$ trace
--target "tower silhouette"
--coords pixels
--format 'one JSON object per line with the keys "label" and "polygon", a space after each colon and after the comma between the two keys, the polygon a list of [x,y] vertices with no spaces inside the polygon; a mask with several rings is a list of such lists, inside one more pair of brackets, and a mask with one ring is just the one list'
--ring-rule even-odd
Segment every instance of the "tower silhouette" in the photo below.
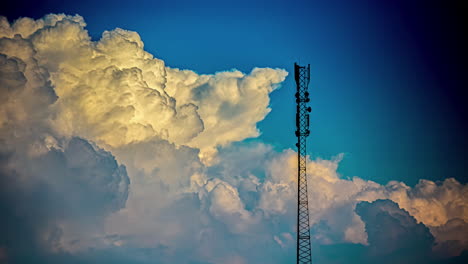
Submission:
{"label": "tower silhouette", "polygon": [[296,121],[296,129],[295,133],[298,139],[296,146],[298,147],[298,198],[297,202],[298,206],[297,217],[297,264],[312,263],[311,254],[310,232],[309,225],[308,195],[307,186],[306,157],[306,138],[310,135],[309,124],[309,114],[312,108],[307,106],[309,100],[308,85],[310,81],[310,64],[307,66],[300,66],[295,62],[295,79],[297,87],[297,91],[295,95],[297,104]]}

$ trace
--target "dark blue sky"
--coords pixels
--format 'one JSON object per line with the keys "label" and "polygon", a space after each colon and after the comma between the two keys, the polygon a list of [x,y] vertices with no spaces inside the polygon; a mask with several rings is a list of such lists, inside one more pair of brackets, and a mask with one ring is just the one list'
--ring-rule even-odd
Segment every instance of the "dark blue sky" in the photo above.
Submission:
{"label": "dark blue sky", "polygon": [[[243,1],[146,1],[121,3],[105,0],[101,1],[36,1],[32,4],[21,1],[8,2],[2,9],[1,15],[6,15],[10,21],[20,16],[39,18],[48,13],[79,14],[85,18],[90,34],[97,40],[103,31],[118,27],[136,31],[141,35],[147,50],[165,61],[168,66],[190,69],[200,73],[210,73],[235,68],[248,72],[254,67],[278,67],[287,69],[292,77],[293,63],[311,64],[312,134],[309,140],[309,154],[326,158],[341,153],[346,153],[339,172],[346,176],[357,176],[383,183],[392,180],[400,180],[412,185],[422,178],[437,180],[452,177],[466,183],[466,150],[468,146],[466,136],[467,98],[463,90],[468,87],[466,77],[467,41],[462,38],[467,32],[463,16],[468,10],[460,1],[365,1]],[[263,135],[258,139],[282,149],[294,146],[294,81],[289,77],[281,89],[273,93],[271,99],[272,112],[259,126]]]}

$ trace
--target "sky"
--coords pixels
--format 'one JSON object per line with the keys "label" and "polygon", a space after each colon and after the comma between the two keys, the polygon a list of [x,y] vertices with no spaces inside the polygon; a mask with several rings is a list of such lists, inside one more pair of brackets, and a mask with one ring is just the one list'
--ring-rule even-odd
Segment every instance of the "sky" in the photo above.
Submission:
{"label": "sky", "polygon": [[6,217],[1,221],[0,263],[90,263],[99,262],[146,263],[289,263],[294,261],[295,113],[293,63],[311,66],[311,134],[308,139],[312,248],[314,263],[371,263],[385,259],[392,263],[461,263],[466,261],[468,246],[468,196],[466,168],[466,77],[466,5],[456,1],[254,1],[145,1],[121,2],[97,1],[16,1],[2,4],[0,30],[1,87],[0,136],[1,209]]}

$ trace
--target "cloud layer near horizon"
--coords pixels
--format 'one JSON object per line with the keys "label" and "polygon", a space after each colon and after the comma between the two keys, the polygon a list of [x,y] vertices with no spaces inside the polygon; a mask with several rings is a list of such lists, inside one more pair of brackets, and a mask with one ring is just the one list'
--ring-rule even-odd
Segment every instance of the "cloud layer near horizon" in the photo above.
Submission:
{"label": "cloud layer near horizon", "polygon": [[[11,23],[0,17],[0,143],[1,209],[7,217],[1,222],[2,234],[8,234],[0,239],[0,263],[24,262],[31,258],[43,258],[50,263],[73,259],[78,262],[113,260],[131,263],[145,263],[156,260],[161,263],[281,263],[293,257],[294,234],[296,154],[293,150],[275,151],[270,145],[259,143],[235,143],[259,134],[256,124],[268,115],[269,94],[285,80],[287,72],[281,69],[255,68],[248,74],[234,70],[208,75],[166,67],[163,61],[146,52],[138,33],[121,29],[104,32],[100,41],[91,41],[81,16],[50,15],[38,20],[23,18]],[[336,172],[342,156],[329,160],[309,160],[310,207],[313,241],[321,247],[343,244],[357,244],[380,258],[402,251],[404,235],[396,235],[391,248],[381,251],[381,237],[402,231],[415,235],[419,249],[405,253],[408,258],[438,260],[460,255],[468,246],[468,226],[468,187],[451,178],[439,183],[423,180],[413,187],[394,181],[384,185],[358,178],[343,178]],[[376,218],[384,219],[387,229],[379,229]],[[261,244],[262,250],[251,252]]]}

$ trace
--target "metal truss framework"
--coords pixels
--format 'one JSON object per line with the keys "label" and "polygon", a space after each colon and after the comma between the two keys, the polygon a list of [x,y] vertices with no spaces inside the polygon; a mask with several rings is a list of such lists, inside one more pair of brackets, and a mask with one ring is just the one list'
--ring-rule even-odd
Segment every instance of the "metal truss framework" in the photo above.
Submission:
{"label": "metal truss framework", "polygon": [[295,79],[297,86],[297,91],[295,95],[297,104],[296,121],[296,131],[295,133],[298,139],[298,143],[296,145],[298,148],[298,201],[297,224],[297,264],[312,263],[311,254],[310,232],[309,221],[308,197],[307,184],[306,161],[306,138],[310,135],[309,124],[309,113],[311,112],[311,108],[306,105],[309,101],[308,85],[310,81],[310,64],[307,66],[300,66],[295,63]]}

